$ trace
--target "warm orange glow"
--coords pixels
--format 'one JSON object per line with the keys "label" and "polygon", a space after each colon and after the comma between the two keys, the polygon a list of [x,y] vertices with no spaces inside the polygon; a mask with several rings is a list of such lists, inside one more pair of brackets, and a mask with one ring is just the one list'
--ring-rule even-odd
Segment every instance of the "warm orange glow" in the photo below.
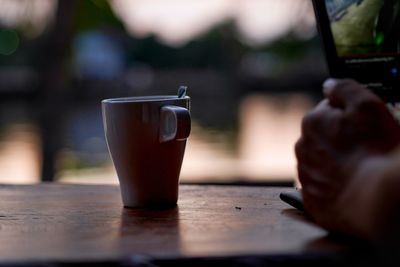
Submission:
{"label": "warm orange glow", "polygon": [[258,95],[253,95],[244,100],[241,106],[240,119],[241,123],[240,127],[239,154],[242,174],[251,178],[296,178],[296,161],[294,155],[294,145],[300,135],[300,126],[301,120],[305,113],[311,106],[311,102],[303,96],[297,95],[293,96],[269,97]]}
{"label": "warm orange glow", "polygon": [[[229,150],[229,145],[225,138],[213,138],[212,133],[208,133],[195,126],[189,140],[182,170],[182,177],[188,180],[200,181],[205,178],[212,178],[218,180],[228,180],[234,178],[248,178],[258,180],[272,179],[276,180],[296,178],[296,161],[294,155],[294,145],[300,135],[300,124],[302,118],[312,104],[308,98],[298,95],[275,97],[256,95],[245,98],[240,108],[240,123],[238,144],[233,146],[238,147],[238,151]],[[222,140],[219,142],[210,142],[210,140]]]}
{"label": "warm orange glow", "polygon": [[9,128],[4,134],[0,143],[0,183],[22,184],[39,182],[40,173],[39,151],[40,151],[38,133],[36,128],[29,125],[18,124]]}

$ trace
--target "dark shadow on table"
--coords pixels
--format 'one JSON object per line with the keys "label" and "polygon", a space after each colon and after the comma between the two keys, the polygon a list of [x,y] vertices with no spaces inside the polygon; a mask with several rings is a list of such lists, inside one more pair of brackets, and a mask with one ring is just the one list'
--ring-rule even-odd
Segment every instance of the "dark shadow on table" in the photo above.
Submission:
{"label": "dark shadow on table", "polygon": [[[363,247],[366,243],[362,240],[346,235],[335,233],[331,233],[327,232],[327,234],[310,242],[306,246],[306,248],[311,250],[316,249],[326,248],[327,249],[332,248],[336,248],[332,251],[343,250],[349,248],[356,248]],[[315,226],[319,227],[307,213],[298,210],[293,208],[289,208],[282,211],[282,215],[286,216],[299,221]]]}
{"label": "dark shadow on table", "polygon": [[316,226],[315,222],[313,222],[312,218],[309,216],[308,216],[306,212],[293,208],[290,208],[282,210],[281,214],[290,218],[296,220],[309,224]]}

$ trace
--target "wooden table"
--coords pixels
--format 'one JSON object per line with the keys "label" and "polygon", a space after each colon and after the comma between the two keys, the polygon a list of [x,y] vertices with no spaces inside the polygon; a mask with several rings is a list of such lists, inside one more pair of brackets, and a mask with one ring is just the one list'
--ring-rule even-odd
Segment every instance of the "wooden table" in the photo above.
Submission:
{"label": "wooden table", "polygon": [[26,186],[16,185],[0,185],[0,263],[20,262],[114,262],[129,261],[132,265],[143,260],[164,261],[197,257],[205,257],[217,259],[250,255],[263,257],[274,256],[294,256],[337,252],[346,247],[329,239],[325,231],[306,221],[302,214],[279,200],[279,192],[292,189],[262,187],[181,185],[179,202],[176,208],[162,211],[131,209],[123,209],[118,186],[92,185],[39,184]]}

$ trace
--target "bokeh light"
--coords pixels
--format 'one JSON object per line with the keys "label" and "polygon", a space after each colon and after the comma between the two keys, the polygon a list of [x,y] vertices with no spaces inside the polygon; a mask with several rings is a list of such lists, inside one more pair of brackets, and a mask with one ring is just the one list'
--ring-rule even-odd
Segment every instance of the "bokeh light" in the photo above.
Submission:
{"label": "bokeh light", "polygon": [[14,30],[0,29],[0,55],[10,55],[16,51],[20,42],[19,39],[18,33]]}

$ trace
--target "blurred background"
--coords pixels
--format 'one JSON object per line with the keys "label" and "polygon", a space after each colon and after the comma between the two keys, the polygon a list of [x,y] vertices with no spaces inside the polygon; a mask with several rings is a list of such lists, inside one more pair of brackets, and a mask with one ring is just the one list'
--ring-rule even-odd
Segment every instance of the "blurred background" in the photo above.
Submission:
{"label": "blurred background", "polygon": [[180,181],[190,183],[246,183],[293,184],[296,178],[293,146],[300,133],[300,119],[321,97],[321,83],[328,76],[317,32],[311,2],[307,0],[41,0],[0,0],[0,183],[34,183],[42,180],[81,183],[117,183],[117,178],[109,157],[103,133],[100,101],[105,98],[114,97],[165,94],[175,94],[179,85],[187,85],[192,99],[193,130],[188,143]]}

